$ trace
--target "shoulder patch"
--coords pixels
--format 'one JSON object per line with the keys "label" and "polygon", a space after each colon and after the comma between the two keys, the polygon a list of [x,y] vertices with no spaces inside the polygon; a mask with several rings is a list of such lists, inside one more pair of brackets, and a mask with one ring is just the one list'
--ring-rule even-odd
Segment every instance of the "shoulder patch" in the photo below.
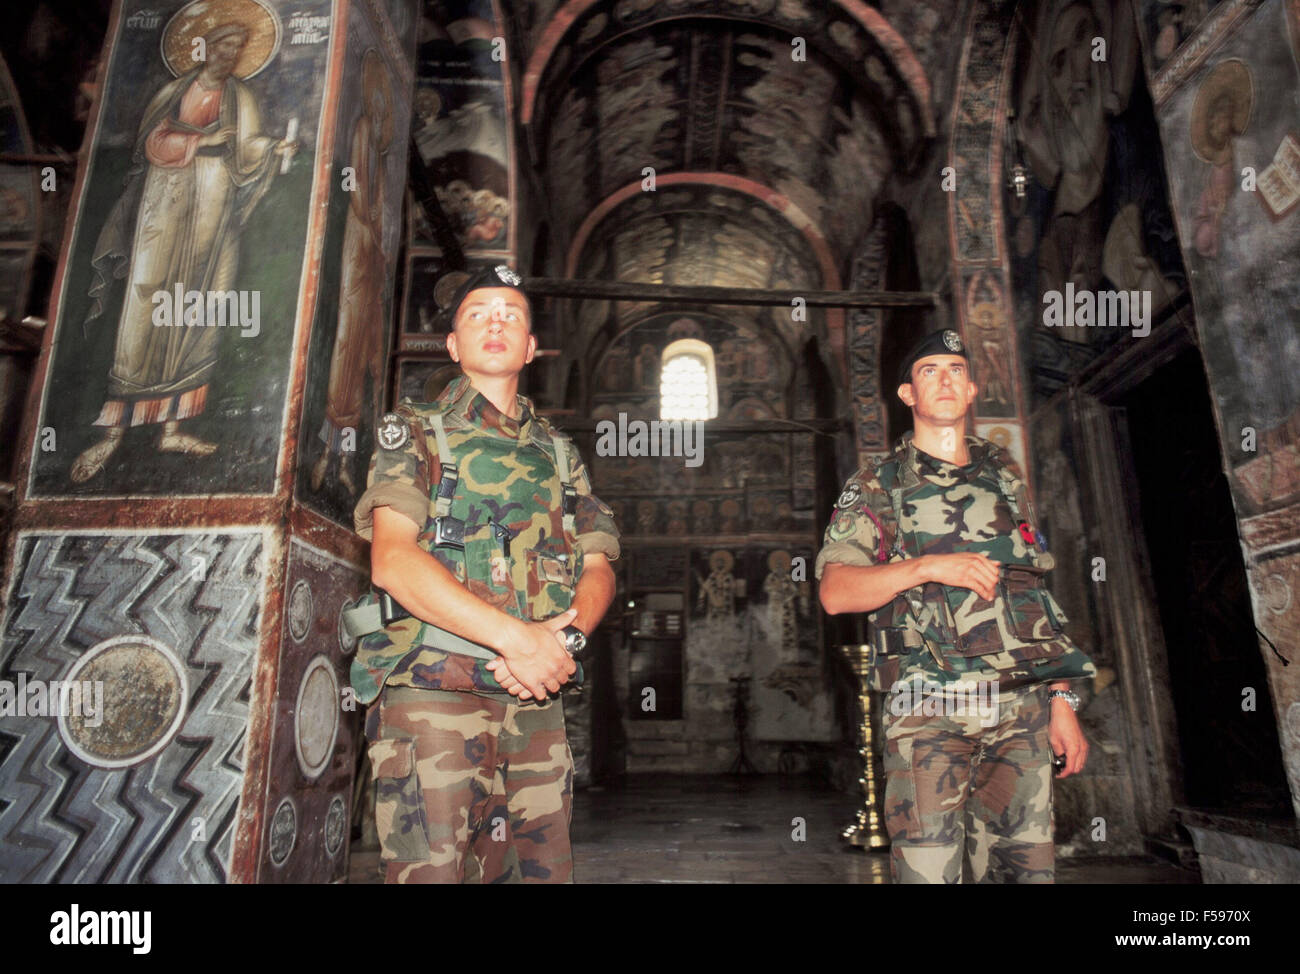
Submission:
{"label": "shoulder patch", "polygon": [[861,498],[861,489],[857,482],[850,482],[845,487],[837,499],[835,506],[841,510],[847,510],[855,507]]}
{"label": "shoulder patch", "polygon": [[383,449],[392,451],[400,449],[406,445],[410,438],[410,427],[397,413],[390,412],[385,414],[381,419],[376,432],[376,437],[379,444]]}

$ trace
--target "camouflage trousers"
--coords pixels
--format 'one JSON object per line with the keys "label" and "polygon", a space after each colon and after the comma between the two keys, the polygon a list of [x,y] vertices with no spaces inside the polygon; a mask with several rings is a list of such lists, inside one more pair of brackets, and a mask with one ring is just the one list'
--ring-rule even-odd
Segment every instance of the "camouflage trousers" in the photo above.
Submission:
{"label": "camouflage trousers", "polygon": [[1050,883],[1054,881],[1051,796],[1052,778],[1048,732],[1050,714],[1044,685],[1001,693],[995,714],[913,712],[894,715],[887,694],[882,718],[885,740],[884,766],[887,777],[884,812],[891,843],[891,875],[895,883],[942,883],[979,882]]}
{"label": "camouflage trousers", "polygon": [[570,835],[573,766],[560,700],[553,698],[542,704],[520,704],[505,696],[499,700],[471,693],[386,686],[367,721],[370,759],[376,783],[376,821],[388,883],[447,883],[572,882]]}

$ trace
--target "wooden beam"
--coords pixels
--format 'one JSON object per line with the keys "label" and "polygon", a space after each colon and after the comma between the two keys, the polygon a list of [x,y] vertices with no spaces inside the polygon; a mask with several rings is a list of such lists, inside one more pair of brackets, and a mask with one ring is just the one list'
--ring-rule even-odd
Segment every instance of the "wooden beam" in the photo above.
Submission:
{"label": "wooden beam", "polygon": [[810,289],[776,290],[730,287],[669,285],[620,281],[527,277],[522,285],[530,296],[540,296],[628,301],[652,301],[671,304],[694,305],[755,305],[791,307],[795,298],[802,298],[809,307],[854,308],[932,308],[938,304],[937,295],[932,292],[892,291],[823,291]]}

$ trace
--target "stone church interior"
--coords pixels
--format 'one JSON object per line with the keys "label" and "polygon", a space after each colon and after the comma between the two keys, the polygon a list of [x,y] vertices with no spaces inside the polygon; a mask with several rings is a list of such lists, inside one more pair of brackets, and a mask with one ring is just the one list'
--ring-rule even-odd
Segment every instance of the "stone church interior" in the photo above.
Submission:
{"label": "stone church interior", "polygon": [[[1098,675],[1077,685],[1089,763],[1053,788],[1057,883],[1293,883],[1300,875],[1300,308],[1300,0],[15,0],[0,38],[0,530],[4,545],[0,680],[17,694],[0,711],[0,880],[24,883],[381,883],[363,707],[347,704],[353,638],[342,618],[369,590],[369,547],[352,529],[381,417],[404,398],[431,402],[458,373],[445,345],[456,288],[474,270],[504,264],[523,276],[539,350],[520,388],[576,445],[621,534],[616,600],[585,650],[586,683],[563,699],[574,772],[572,839],[576,882],[889,883],[879,696],[865,689],[866,617],[822,612],[813,565],[845,478],[889,454],[913,421],[893,381],[910,346],[937,328],[960,334],[978,389],[967,431],[1006,449],[1024,472],[1055,564],[1049,585]],[[238,112],[220,117],[238,152],[204,141],[173,170],[141,170],[140,154],[206,35],[210,63],[238,80]],[[698,456],[601,449],[601,429],[670,418],[704,420]],[[28,680],[116,683],[96,720],[32,706]],[[197,272],[233,297],[218,328],[176,330],[189,304],[166,283]],[[131,399],[126,371],[201,372],[205,385],[181,395]],[[219,161],[229,176],[189,194],[166,174]],[[173,208],[145,234],[134,214],[148,206]],[[702,412],[668,414],[677,393]]]}

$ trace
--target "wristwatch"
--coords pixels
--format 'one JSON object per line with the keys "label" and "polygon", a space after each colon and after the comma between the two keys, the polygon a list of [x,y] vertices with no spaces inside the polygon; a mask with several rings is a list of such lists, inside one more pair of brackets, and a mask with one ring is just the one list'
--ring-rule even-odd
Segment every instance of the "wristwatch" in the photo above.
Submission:
{"label": "wristwatch", "polygon": [[566,651],[575,658],[584,650],[587,643],[587,635],[575,626],[569,625],[560,630],[564,637]]}
{"label": "wristwatch", "polygon": [[1080,699],[1077,693],[1072,690],[1051,690],[1048,695],[1049,704],[1052,699],[1059,697],[1064,699],[1073,712],[1077,712],[1080,705]]}

